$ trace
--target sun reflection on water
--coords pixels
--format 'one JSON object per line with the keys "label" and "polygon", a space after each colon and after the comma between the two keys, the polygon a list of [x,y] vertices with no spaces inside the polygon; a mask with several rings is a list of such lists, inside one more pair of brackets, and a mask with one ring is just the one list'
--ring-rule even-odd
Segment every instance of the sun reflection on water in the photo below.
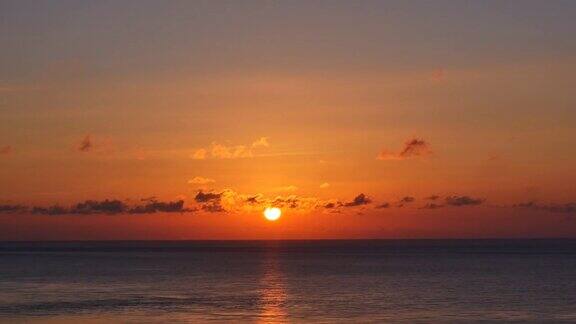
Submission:
{"label": "sun reflection on water", "polygon": [[263,270],[263,275],[260,284],[261,284],[259,301],[261,309],[259,316],[259,323],[282,323],[287,321],[285,307],[287,295],[286,293],[285,278],[279,263],[278,257],[276,253],[269,253],[262,264]]}

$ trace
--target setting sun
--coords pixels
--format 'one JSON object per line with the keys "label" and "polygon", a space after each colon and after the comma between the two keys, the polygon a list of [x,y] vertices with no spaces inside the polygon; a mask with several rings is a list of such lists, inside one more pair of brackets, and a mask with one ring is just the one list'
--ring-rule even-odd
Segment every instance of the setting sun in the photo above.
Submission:
{"label": "setting sun", "polygon": [[265,218],[270,221],[274,221],[278,220],[281,216],[282,212],[280,208],[274,207],[268,207],[270,208],[266,208],[263,213]]}

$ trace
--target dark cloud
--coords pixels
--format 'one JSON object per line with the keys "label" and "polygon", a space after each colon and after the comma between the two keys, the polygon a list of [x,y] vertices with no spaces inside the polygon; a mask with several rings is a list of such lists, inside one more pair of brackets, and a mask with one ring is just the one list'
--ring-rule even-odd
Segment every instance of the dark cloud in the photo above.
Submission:
{"label": "dark cloud", "polygon": [[17,205],[3,204],[5,205],[0,205],[0,213],[15,213],[22,212],[27,210],[27,207],[22,205]]}
{"label": "dark cloud", "polygon": [[533,201],[529,202],[513,205],[513,207],[544,211],[555,213],[572,214],[576,214],[576,202],[563,203],[559,204],[550,203],[546,204],[539,204]]}
{"label": "dark cloud", "polygon": [[406,158],[428,154],[429,150],[429,146],[427,142],[422,139],[414,138],[414,139],[407,141],[403,149],[399,154],[400,157]]}
{"label": "dark cloud", "polygon": [[145,200],[146,204],[130,206],[119,200],[106,200],[101,201],[93,200],[88,200],[76,204],[70,207],[56,205],[45,207],[34,207],[30,210],[33,214],[52,215],[83,215],[106,214],[111,215],[122,214],[165,213],[173,213],[177,212],[181,213],[194,211],[184,207],[184,200],[163,202],[155,200]]}
{"label": "dark cloud", "polygon": [[246,198],[245,202],[249,204],[255,205],[253,204],[258,204],[260,203],[259,199],[260,197],[258,194],[257,196],[253,196]]}
{"label": "dark cloud", "polygon": [[[207,212],[214,213],[226,212],[226,209],[222,206],[221,202],[223,195],[228,191],[224,191],[219,193],[198,191],[200,192],[194,198],[196,202],[201,204],[200,209]],[[250,203],[258,203],[258,198],[257,200],[258,195],[245,199],[245,202]],[[229,190],[228,193],[232,193]],[[255,199],[249,199],[253,197]]]}
{"label": "dark cloud", "polygon": [[336,207],[336,204],[331,202],[326,204],[325,203],[324,208],[331,209]]}
{"label": "dark cloud", "polygon": [[429,155],[432,153],[429,143],[422,139],[418,138],[414,138],[405,142],[404,146],[400,151],[396,153],[392,153],[388,151],[382,151],[377,157],[377,159],[382,160],[400,160],[412,158]]}
{"label": "dark cloud", "polygon": [[207,212],[214,213],[226,212],[226,211],[219,202],[210,202],[212,203],[203,204],[201,207],[202,210]]}
{"label": "dark cloud", "polygon": [[54,206],[44,207],[40,207],[36,206],[32,208],[32,214],[53,215],[61,215],[70,214],[70,209],[68,208],[57,205],[52,205]]}
{"label": "dark cloud", "polygon": [[194,197],[195,201],[199,203],[203,203],[213,201],[219,201],[222,196],[222,193],[213,193],[209,192],[205,193],[203,191],[199,191],[197,195]]}
{"label": "dark cloud", "polygon": [[377,206],[376,207],[376,208],[381,209],[390,208],[391,206],[391,204],[386,202],[381,204]]}
{"label": "dark cloud", "polygon": [[445,198],[445,201],[446,205],[450,206],[454,206],[458,207],[463,206],[471,206],[478,205],[482,204],[485,200],[485,199],[474,198],[467,196],[450,196]]}
{"label": "dark cloud", "polygon": [[272,204],[275,207],[279,207],[298,208],[300,205],[300,201],[298,197],[292,196],[290,197],[285,197],[287,198],[279,197],[275,198]]}
{"label": "dark cloud", "polygon": [[345,207],[352,207],[364,205],[368,204],[372,202],[370,198],[368,198],[365,194],[361,193],[354,198],[353,201],[349,202],[344,204]]}
{"label": "dark cloud", "polygon": [[82,152],[86,152],[90,151],[93,147],[93,146],[90,135],[86,135],[81,141],[78,146],[78,150]]}
{"label": "dark cloud", "polygon": [[425,198],[427,200],[437,200],[441,197],[437,195],[432,195]]}
{"label": "dark cloud", "polygon": [[433,203],[427,203],[427,204],[420,208],[421,209],[436,209],[444,207],[444,205]]}
{"label": "dark cloud", "polygon": [[403,197],[400,201],[400,203],[404,204],[407,203],[411,203],[415,201],[415,198],[411,196],[407,196]]}
{"label": "dark cloud", "polygon": [[396,206],[399,208],[401,208],[405,206],[407,204],[413,203],[415,200],[415,198],[411,196],[406,196],[402,198],[401,198],[397,204]]}
{"label": "dark cloud", "polygon": [[106,200],[102,201],[90,200],[80,203],[76,204],[73,208],[70,209],[69,213],[74,214],[96,214],[100,213],[107,214],[114,214],[121,213],[125,212],[128,208],[126,204],[119,200]]}
{"label": "dark cloud", "polygon": [[180,212],[180,213],[193,211],[192,210],[184,208],[184,200],[173,201],[165,202],[153,200],[142,206],[137,206],[130,209],[129,212],[134,214],[141,213],[151,213],[162,212],[169,213]]}

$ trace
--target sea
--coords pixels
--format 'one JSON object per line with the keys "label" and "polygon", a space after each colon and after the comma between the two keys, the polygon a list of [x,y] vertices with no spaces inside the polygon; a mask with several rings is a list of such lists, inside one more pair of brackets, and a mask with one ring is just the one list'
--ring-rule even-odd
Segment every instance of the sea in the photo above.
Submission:
{"label": "sea", "polygon": [[299,241],[113,241],[91,242],[0,242],[0,323],[344,323],[488,323],[493,322],[576,323],[576,240],[535,239],[531,240],[321,240]]}

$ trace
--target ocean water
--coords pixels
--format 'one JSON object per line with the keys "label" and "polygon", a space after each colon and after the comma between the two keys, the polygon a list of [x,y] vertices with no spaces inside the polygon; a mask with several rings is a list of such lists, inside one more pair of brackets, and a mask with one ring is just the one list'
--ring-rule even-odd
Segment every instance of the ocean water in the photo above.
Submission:
{"label": "ocean water", "polygon": [[67,242],[34,243],[28,242],[0,242],[0,322],[13,323],[161,323],[236,322],[281,323],[285,322],[346,323],[418,322],[427,323],[496,322],[576,322],[576,240],[361,240],[357,241],[291,241]]}

